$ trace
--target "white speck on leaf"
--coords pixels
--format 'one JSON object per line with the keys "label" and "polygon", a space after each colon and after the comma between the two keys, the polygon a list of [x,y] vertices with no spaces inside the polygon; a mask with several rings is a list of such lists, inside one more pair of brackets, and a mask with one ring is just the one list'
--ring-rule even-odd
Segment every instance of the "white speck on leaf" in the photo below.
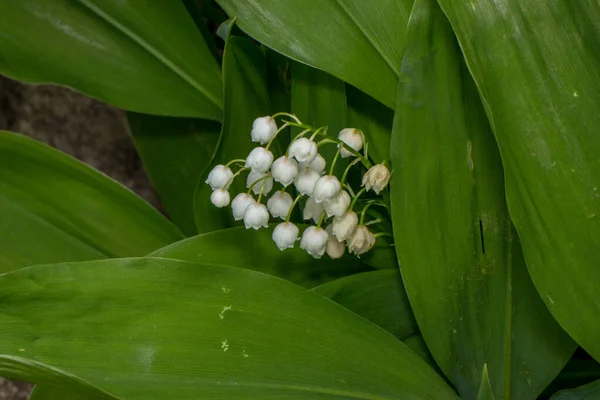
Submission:
{"label": "white speck on leaf", "polygon": [[225,353],[229,348],[228,339],[225,339],[225,340],[221,342],[221,347]]}
{"label": "white speck on leaf", "polygon": [[551,305],[555,305],[555,303],[552,298],[548,295],[547,296],[548,300],[553,304]]}
{"label": "white speck on leaf", "polygon": [[23,348],[19,349],[20,352],[24,352],[25,350],[26,349],[21,349]]}
{"label": "white speck on leaf", "polygon": [[222,292],[226,294],[230,292],[230,289],[224,286],[221,288]]}
{"label": "white speck on leaf", "polygon": [[574,97],[579,97],[579,95],[577,91],[576,90],[573,94]]}
{"label": "white speck on leaf", "polygon": [[248,355],[245,349],[244,351],[243,349],[242,354],[244,358],[248,358],[249,357],[249,353]]}
{"label": "white speck on leaf", "polygon": [[219,312],[219,317],[220,319],[224,319],[225,317],[224,313],[230,310],[231,310],[232,306],[231,305],[227,306],[224,306],[220,313]]}

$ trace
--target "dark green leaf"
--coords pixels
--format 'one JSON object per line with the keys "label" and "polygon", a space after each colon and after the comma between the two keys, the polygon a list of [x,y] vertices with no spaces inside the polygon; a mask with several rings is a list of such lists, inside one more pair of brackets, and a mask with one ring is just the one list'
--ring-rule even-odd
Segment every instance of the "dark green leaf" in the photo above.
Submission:
{"label": "dark green leaf", "polygon": [[[316,260],[297,245],[294,249],[279,250],[272,239],[273,227],[258,230],[236,227],[228,229],[202,234],[173,244],[150,254],[150,256],[168,258],[186,261],[223,265],[250,269],[282,278],[307,288],[311,288],[341,277],[369,270],[368,266],[360,262],[357,258],[347,255],[340,259],[332,260],[325,256],[320,260]],[[298,226],[302,231],[305,226]]]}
{"label": "dark green leaf", "polygon": [[168,221],[149,205],[131,192],[102,174],[58,151],[20,135],[0,131],[0,215],[0,273],[14,269],[35,264],[68,261],[80,261],[112,257],[140,256],[181,239],[183,235]]}
{"label": "dark green leaf", "polygon": [[54,83],[72,87],[98,99],[128,110],[152,114],[195,117],[220,120],[222,107],[220,75],[218,65],[183,5],[178,1],[157,0],[149,3],[145,0],[0,0],[0,72],[13,78],[32,83]]}
{"label": "dark green leaf", "polygon": [[504,184],[501,160],[473,82],[465,67],[451,27],[434,0],[417,0],[413,9],[402,68],[411,81],[399,86],[391,149],[394,172],[392,184],[392,210],[396,247],[405,287],[425,341],[440,367],[456,386],[463,399],[476,399],[482,377],[482,366],[487,363],[489,370],[489,382],[496,398],[534,399],[560,370],[575,349],[574,343],[553,319],[536,292],[528,276],[519,241],[510,220],[504,199]]}
{"label": "dark green leaf", "polygon": [[332,0],[249,0],[245,1],[229,0],[217,0],[231,17],[237,17],[239,25],[248,34],[267,46],[293,59],[325,71],[355,86],[392,108],[395,101],[395,89],[401,62],[406,27],[413,0],[379,0],[375,6],[372,2],[357,0],[348,1]]}
{"label": "dark green leaf", "polygon": [[196,233],[196,226],[194,220],[193,205],[194,193],[199,177],[203,176],[208,167],[217,145],[221,126],[215,122],[206,120],[159,117],[140,114],[129,113],[129,124],[139,153],[146,169],[170,217],[186,235],[190,236]]}
{"label": "dark green leaf", "polygon": [[[224,117],[218,149],[213,160],[211,167],[218,164],[224,164],[233,159],[244,159],[256,144],[251,142],[250,133],[254,119],[261,116],[270,115],[269,97],[267,92],[266,65],[264,52],[259,46],[247,39],[230,35],[226,44],[223,62],[223,85],[225,105]],[[210,168],[199,181],[195,194],[194,207],[195,219],[198,232],[203,233],[230,227],[235,224],[231,215],[231,208],[217,209],[210,202],[211,187],[204,183]],[[229,190],[232,200],[239,193],[246,190],[246,172],[235,180]]]}
{"label": "dark green leaf", "polygon": [[552,396],[551,400],[595,400],[600,398],[600,380],[593,382],[575,389],[565,390],[559,392],[553,396]]}
{"label": "dark green leaf", "polygon": [[531,276],[542,298],[554,316],[571,336],[596,359],[600,360],[600,271],[598,264],[600,253],[600,137],[597,132],[600,121],[598,89],[600,85],[600,3],[591,0],[577,1],[568,0],[515,2],[506,0],[473,0],[467,8],[461,2],[439,0],[454,27],[472,74],[483,98],[502,154],[506,178],[507,199],[511,215],[523,244],[524,253]]}
{"label": "dark green leaf", "polygon": [[488,373],[487,364],[484,364],[481,376],[481,381],[477,397],[477,400],[495,400],[494,394],[489,381],[489,377]]}
{"label": "dark green leaf", "polygon": [[[336,399],[345,398],[378,400],[397,399],[456,399],[455,394],[431,368],[392,335],[321,296],[278,278],[244,269],[161,259],[145,258],[30,267],[0,276],[0,354],[23,357],[58,368],[123,399],[284,399]],[[18,365],[7,368],[12,376],[30,380],[38,375],[38,368],[21,369]]]}

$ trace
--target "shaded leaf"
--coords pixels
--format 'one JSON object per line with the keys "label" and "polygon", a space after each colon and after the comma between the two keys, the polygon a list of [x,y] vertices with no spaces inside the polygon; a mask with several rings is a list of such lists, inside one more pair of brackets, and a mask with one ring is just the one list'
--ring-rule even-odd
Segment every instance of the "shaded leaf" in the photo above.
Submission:
{"label": "shaded leaf", "polygon": [[91,96],[124,109],[152,114],[195,117],[220,120],[222,107],[219,68],[208,47],[181,3],[161,0],[152,2],[152,7],[144,0],[18,0],[0,0],[0,72],[12,78],[31,83],[54,83],[72,87]]}
{"label": "shaded leaf", "polygon": [[415,316],[428,347],[442,370],[456,386],[463,399],[476,399],[482,378],[482,366],[487,363],[490,385],[496,398],[535,398],[558,373],[575,349],[575,344],[553,319],[538,296],[528,276],[519,241],[510,220],[504,199],[504,184],[501,160],[474,85],[464,65],[452,29],[434,0],[417,0],[413,9],[402,68],[411,81],[399,86],[391,149],[394,170],[391,199],[396,247],[403,279]]}
{"label": "shaded leaf", "polygon": [[179,230],[148,204],[127,189],[91,168],[52,148],[20,135],[0,131],[0,226],[0,273],[35,264],[68,261],[80,261],[112,257],[139,256],[183,238]]}
{"label": "shaded leaf", "polygon": [[495,400],[494,394],[489,381],[489,377],[488,373],[487,364],[484,364],[483,369],[481,376],[481,381],[477,397],[477,400]]}
{"label": "shaded leaf", "polygon": [[[331,399],[347,398],[366,399],[456,399],[455,394],[430,367],[390,334],[321,296],[280,279],[245,269],[160,259],[145,258],[30,267],[0,276],[0,326],[0,354],[16,355],[56,367],[119,397],[129,399],[200,398],[223,399],[242,398]],[[19,369],[17,365],[11,374],[22,379],[37,377],[37,369]]]}
{"label": "shaded leaf", "polygon": [[600,380],[593,382],[575,389],[563,390],[552,396],[551,400],[594,400],[600,398]]}
{"label": "shaded leaf", "polygon": [[524,253],[531,276],[546,305],[567,332],[596,359],[600,360],[600,271],[598,267],[600,228],[600,136],[596,133],[600,122],[598,89],[600,85],[600,30],[597,23],[600,17],[600,4],[595,1],[572,1],[568,0],[515,2],[504,0],[474,0],[468,8],[459,2],[439,0],[454,27],[470,69],[485,103],[502,155],[506,180],[507,199],[512,218],[523,244]]}
{"label": "shaded leaf", "polygon": [[194,220],[193,205],[194,193],[199,177],[203,176],[210,163],[218,142],[220,131],[220,124],[206,120],[169,118],[129,113],[128,118],[131,131],[139,154],[154,186],[157,190],[161,200],[171,219],[186,235],[190,236],[196,233],[196,226]]}

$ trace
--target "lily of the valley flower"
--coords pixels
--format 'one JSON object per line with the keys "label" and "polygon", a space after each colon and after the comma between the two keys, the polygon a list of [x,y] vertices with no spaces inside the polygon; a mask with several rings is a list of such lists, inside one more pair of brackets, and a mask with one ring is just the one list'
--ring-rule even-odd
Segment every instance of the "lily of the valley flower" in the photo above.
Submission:
{"label": "lily of the valley flower", "polygon": [[313,195],[317,203],[319,203],[333,198],[339,194],[341,189],[341,184],[337,177],[332,175],[326,175],[319,178],[315,185]]}
{"label": "lily of the valley flower", "polygon": [[332,234],[336,237],[338,241],[343,241],[349,238],[354,232],[358,224],[358,217],[356,213],[352,211],[346,213],[340,218],[334,218],[333,221]]}
{"label": "lily of the valley flower", "polygon": [[271,167],[271,172],[273,177],[275,181],[281,183],[285,187],[292,183],[294,179],[298,174],[299,170],[298,164],[296,160],[290,157],[286,157],[285,155],[280,157],[274,161]]}
{"label": "lily of the valley flower", "polygon": [[246,229],[252,228],[257,230],[261,227],[268,227],[269,215],[268,211],[265,205],[257,203],[255,203],[248,206],[244,214],[243,218]]}
{"label": "lily of the valley flower", "polygon": [[311,196],[313,195],[316,183],[319,180],[320,176],[317,172],[309,168],[299,172],[294,181],[296,188],[300,194]]}
{"label": "lily of the valley flower", "polygon": [[[273,180],[272,176],[268,173],[263,173],[252,171],[248,174],[246,187],[248,188],[252,187],[252,191],[256,194],[258,194],[262,191],[263,194],[268,194],[272,190],[273,186]],[[263,178],[265,179],[255,184],[254,183]]]}
{"label": "lily of the valley flower", "polygon": [[342,190],[333,198],[324,202],[325,206],[325,211],[328,217],[334,216],[340,219],[346,212],[351,202],[351,198],[349,194],[344,190]]}
{"label": "lily of the valley flower", "polygon": [[251,134],[252,142],[259,142],[264,145],[270,141],[273,137],[277,130],[277,126],[276,122],[272,117],[268,116],[263,116],[255,119],[252,126]]}
{"label": "lily of the valley flower", "polygon": [[329,236],[326,246],[326,252],[331,259],[336,259],[342,257],[345,251],[346,243],[343,241],[341,242],[336,239],[332,232],[333,225],[329,224],[326,229]]}
{"label": "lily of the valley flower", "polygon": [[211,200],[212,204],[219,208],[222,208],[228,206],[230,202],[230,196],[228,191],[224,189],[218,189],[213,191],[211,195]]}
{"label": "lily of the valley flower", "polygon": [[267,207],[272,216],[276,218],[286,219],[293,201],[292,197],[289,193],[280,191],[276,191],[267,202]]}
{"label": "lily of the valley flower", "polygon": [[245,164],[246,167],[251,168],[252,171],[259,172],[263,173],[268,171],[271,166],[273,162],[273,154],[268,150],[262,147],[256,147],[251,151],[246,159]]}
{"label": "lily of the valley flower", "polygon": [[323,207],[324,207],[323,203],[317,203],[313,197],[309,197],[305,205],[303,212],[303,219],[306,220],[312,219],[316,224],[320,218],[323,212]]}
{"label": "lily of the valley flower", "polygon": [[351,236],[348,241],[348,246],[349,252],[359,256],[364,253],[368,251],[372,248],[375,243],[376,239],[373,233],[371,233],[365,225],[359,225]]}
{"label": "lily of the valley flower", "polygon": [[249,205],[256,203],[255,199],[249,194],[245,193],[239,193],[233,200],[231,204],[234,218],[237,221],[243,219],[245,212]]}
{"label": "lily of the valley flower", "polygon": [[320,175],[325,171],[326,165],[326,161],[322,155],[317,153],[316,158],[315,156],[314,160],[309,163],[299,163],[299,169],[302,170],[306,168],[309,168],[315,171]]}
{"label": "lily of the valley flower", "polygon": [[316,158],[317,154],[317,144],[313,140],[306,138],[300,138],[291,143],[289,150],[289,156],[296,158],[297,161],[303,163],[310,163]]}
{"label": "lily of the valley flower", "polygon": [[[360,151],[363,146],[363,137],[362,133],[358,130],[354,128],[346,128],[341,130],[338,136],[339,139],[351,148],[356,151]],[[348,150],[342,147],[340,153],[343,158],[347,158],[355,155]]]}
{"label": "lily of the valley flower", "polygon": [[217,165],[212,169],[207,178],[206,183],[210,185],[212,190],[221,189],[227,190],[230,184],[230,181],[233,176],[233,173],[230,168],[224,165]]}
{"label": "lily of the valley flower", "polygon": [[373,190],[377,195],[388,185],[391,175],[389,169],[383,164],[377,164],[372,167],[367,171],[363,177],[362,181],[362,185],[368,190]]}
{"label": "lily of the valley flower", "polygon": [[283,251],[285,249],[289,248],[293,248],[299,234],[299,228],[292,223],[288,222],[284,222],[276,226],[272,234],[272,238],[275,243],[279,249]]}
{"label": "lily of the valley flower", "polygon": [[309,226],[304,232],[301,239],[300,244],[300,248],[306,250],[309,254],[315,258],[321,258],[325,251],[327,243],[329,236],[326,231],[322,228],[314,226]]}

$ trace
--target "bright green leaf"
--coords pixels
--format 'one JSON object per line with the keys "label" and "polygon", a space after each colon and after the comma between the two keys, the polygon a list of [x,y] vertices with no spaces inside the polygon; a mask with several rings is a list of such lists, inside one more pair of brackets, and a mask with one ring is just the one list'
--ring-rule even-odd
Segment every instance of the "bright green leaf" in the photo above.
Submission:
{"label": "bright green leaf", "polygon": [[386,0],[378,1],[376,7],[371,2],[360,0],[248,0],[244,1],[232,0],[217,0],[230,17],[236,17],[240,27],[251,36],[267,46],[293,59],[325,71],[355,86],[390,107],[395,104],[395,89],[401,62],[406,27],[413,0]]}
{"label": "bright green leaf", "polygon": [[490,384],[489,379],[487,364],[484,364],[481,376],[481,380],[479,389],[478,394],[476,400],[495,400],[494,394]]}
{"label": "bright green leaf", "polygon": [[220,75],[218,65],[185,8],[179,1],[156,0],[150,3],[146,0],[0,0],[0,72],[15,79],[35,83],[54,83],[72,87],[91,96],[124,109],[152,114],[195,117],[220,120],[222,107]]}
{"label": "bright green leaf", "polygon": [[[0,276],[0,354],[22,357],[58,368],[123,399],[207,398],[214,399],[335,399],[346,398],[380,400],[395,399],[456,399],[455,394],[428,365],[390,334],[321,296],[280,279],[245,269],[160,259],[144,258],[31,267]],[[13,376],[30,380],[39,374],[37,369],[9,368]]]}
{"label": "bright green leaf", "polygon": [[[226,43],[223,61],[223,85],[225,105],[224,117],[218,148],[210,168],[198,182],[195,195],[194,206],[195,219],[198,232],[203,233],[234,226],[235,223],[231,214],[231,208],[218,209],[210,202],[211,188],[204,181],[213,165],[224,164],[233,159],[245,159],[249,153],[257,144],[251,141],[250,133],[254,119],[261,116],[270,115],[269,96],[267,92],[266,64],[264,51],[256,44],[247,39],[234,36],[229,36]],[[246,191],[246,181],[247,173],[242,173],[233,183],[229,190],[232,201],[238,193]],[[238,169],[234,167],[234,172]]]}
{"label": "bright green leaf", "polygon": [[196,226],[194,220],[193,205],[194,193],[199,177],[203,176],[207,169],[217,146],[220,130],[220,125],[215,122],[206,120],[159,117],[140,114],[130,113],[128,117],[131,130],[135,143],[144,165],[170,217],[180,228],[184,233],[190,236],[196,233]]}
{"label": "bright green leaf", "polygon": [[0,235],[0,273],[33,264],[69,261],[81,261],[111,257],[140,256],[181,239],[184,235],[152,207],[131,192],[102,174],[64,154],[38,142],[20,135],[0,131]]}
{"label": "bright green leaf", "polygon": [[588,384],[574,389],[564,390],[559,392],[553,396],[552,396],[551,400],[594,400],[600,398],[600,380],[593,382]]}
{"label": "bright green leaf", "polygon": [[[205,233],[173,244],[150,254],[151,257],[161,257],[193,262],[197,262],[230,266],[245,268],[273,275],[290,281],[307,288],[311,288],[341,277],[371,269],[353,256],[347,255],[340,259],[332,260],[325,256],[320,260],[316,260],[297,245],[293,249],[279,250],[272,239],[273,225],[269,228],[256,230],[238,227]],[[303,230],[306,226],[298,226]]]}
{"label": "bright green leaf", "polygon": [[440,367],[456,386],[463,399],[475,399],[482,379],[482,366],[487,362],[490,383],[496,398],[534,399],[556,375],[575,349],[575,344],[553,319],[536,292],[528,276],[519,241],[510,220],[504,198],[504,184],[501,160],[473,82],[465,67],[451,27],[434,0],[417,0],[413,9],[402,67],[411,82],[399,86],[391,149],[394,172],[391,186],[395,241],[403,279],[416,318],[426,343]]}
{"label": "bright green leaf", "polygon": [[597,22],[600,18],[600,3],[591,0],[575,1],[568,0],[515,2],[506,0],[473,0],[467,8],[461,2],[439,0],[456,32],[469,67],[487,107],[488,116],[492,122],[503,160],[506,178],[507,200],[511,215],[523,244],[524,253],[531,276],[546,305],[567,332],[596,359],[600,360],[600,271],[598,267],[600,230],[600,137],[597,132],[600,121],[598,89],[600,85],[600,30]]}

